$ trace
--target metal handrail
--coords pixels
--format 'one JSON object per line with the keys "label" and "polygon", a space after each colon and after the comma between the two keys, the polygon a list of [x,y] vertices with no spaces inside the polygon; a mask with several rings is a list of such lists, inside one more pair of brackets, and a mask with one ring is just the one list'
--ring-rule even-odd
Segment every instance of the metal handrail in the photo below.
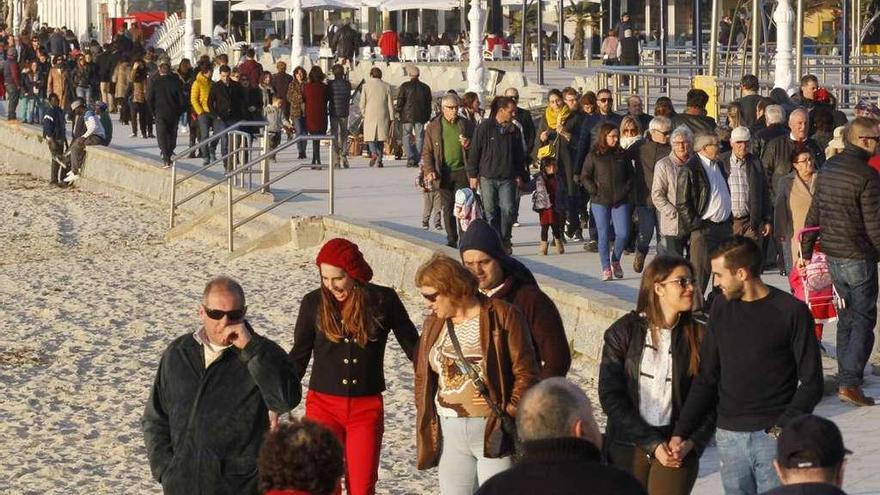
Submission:
{"label": "metal handrail", "polygon": [[175,217],[177,208],[216,186],[212,185],[203,187],[180,201],[177,201],[177,187],[184,182],[196,176],[201,175],[208,169],[226,161],[240,152],[247,150],[257,151],[252,147],[238,147],[230,146],[225,154],[211,161],[180,179],[177,178],[177,162],[182,159],[188,157],[189,153],[219,140],[241,132],[241,127],[263,127],[264,150],[268,143],[267,134],[267,121],[240,121],[191,146],[182,152],[171,157],[171,185],[169,221],[169,228],[173,228],[175,224]]}
{"label": "metal handrail", "polygon": [[227,241],[229,253],[234,251],[234,231],[238,228],[300,195],[306,193],[328,193],[328,210],[330,215],[335,214],[335,202],[334,193],[335,189],[334,158],[334,145],[330,146],[329,167],[329,184],[327,189],[300,189],[288,194],[281,199],[275,201],[239,222],[235,222],[233,208],[235,204],[253,195],[259,190],[267,190],[270,185],[306,167],[304,164],[287,171],[272,179],[268,179],[268,174],[263,175],[263,183],[238,198],[233,198],[233,182],[234,177],[260,163],[265,163],[280,152],[302,141],[329,140],[334,141],[334,137],[330,135],[298,135],[293,139],[250,160],[242,166],[228,172],[223,179],[227,181]]}
{"label": "metal handrail", "polygon": [[188,156],[188,154],[204,146],[209,144],[227,134],[242,127],[261,127],[267,125],[267,121],[240,121],[226,128],[222,131],[214,134],[208,138],[171,157],[171,161],[175,161]]}

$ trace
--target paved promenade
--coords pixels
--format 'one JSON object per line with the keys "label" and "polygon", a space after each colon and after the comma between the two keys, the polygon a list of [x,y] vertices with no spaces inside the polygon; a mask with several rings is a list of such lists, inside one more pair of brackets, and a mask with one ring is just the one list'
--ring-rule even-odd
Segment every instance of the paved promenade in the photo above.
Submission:
{"label": "paved promenade", "polygon": [[[366,221],[443,245],[446,235],[441,231],[425,231],[421,229],[422,196],[415,186],[417,169],[404,167],[405,161],[387,160],[384,169],[368,168],[367,158],[354,158],[349,160],[352,168],[336,171],[336,214]],[[624,280],[602,283],[598,255],[584,252],[579,243],[568,244],[565,255],[537,256],[539,233],[537,214],[531,211],[531,197],[523,196],[520,207],[520,227],[514,229],[514,252],[536,272],[582,287],[609,293],[634,303],[640,278],[631,270],[632,255],[623,258]],[[880,494],[880,473],[873,462],[880,454],[880,407],[858,409],[844,405],[833,396],[824,399],[817,410],[819,414],[831,418],[841,427],[847,447],[854,452],[847,466],[845,490],[850,494]],[[129,138],[130,128],[120,126],[114,114],[114,138],[111,147],[154,162],[157,167],[161,167],[155,139]],[[704,455],[695,494],[722,494],[715,448],[710,448]],[[280,195],[296,189],[326,187],[328,171],[303,170],[280,182],[274,191]],[[304,195],[278,209],[286,215],[322,215],[327,213],[326,195]],[[272,173],[283,172],[296,164],[295,153],[291,148],[279,155],[278,163],[272,165]],[[865,391],[869,395],[880,397],[880,378],[869,376]],[[787,291],[787,281],[777,275],[767,275],[764,280]],[[834,354],[834,328],[832,324],[825,334],[825,347]],[[826,375],[836,373],[836,362],[826,358]],[[200,165],[200,160],[188,160],[183,165],[183,169],[193,169]],[[188,136],[180,136],[177,151],[185,150]],[[328,163],[327,149],[322,150],[323,163]],[[5,115],[5,101],[0,107],[0,114]],[[311,158],[311,144],[308,153]]]}

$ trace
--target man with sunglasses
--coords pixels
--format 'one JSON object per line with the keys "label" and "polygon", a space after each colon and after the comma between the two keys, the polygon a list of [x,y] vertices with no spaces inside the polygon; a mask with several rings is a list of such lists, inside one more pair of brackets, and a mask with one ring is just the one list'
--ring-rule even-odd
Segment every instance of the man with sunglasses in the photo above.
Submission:
{"label": "man with sunglasses", "polygon": [[[821,232],[821,249],[826,254],[833,284],[844,304],[838,310],[837,337],[838,375],[838,397],[843,401],[858,406],[874,405],[874,398],[865,396],[862,389],[864,369],[870,356],[875,338],[873,332],[877,317],[878,277],[877,263],[880,258],[880,177],[866,162],[877,152],[879,136],[877,120],[858,116],[845,128],[846,144],[844,150],[827,161],[817,178],[813,200],[806,218],[805,227],[819,227]],[[804,267],[812,258],[818,232],[809,232],[802,240],[803,259],[797,261],[797,266]]]}
{"label": "man with sunglasses", "polygon": [[166,495],[204,493],[257,494],[257,458],[263,437],[270,427],[270,412],[278,414],[290,411],[301,401],[300,383],[291,358],[275,342],[255,333],[245,318],[247,308],[243,289],[235,280],[218,276],[207,283],[198,312],[202,325],[197,331],[185,333],[172,342],[163,354],[142,421],[147,452],[153,477],[161,484]]}

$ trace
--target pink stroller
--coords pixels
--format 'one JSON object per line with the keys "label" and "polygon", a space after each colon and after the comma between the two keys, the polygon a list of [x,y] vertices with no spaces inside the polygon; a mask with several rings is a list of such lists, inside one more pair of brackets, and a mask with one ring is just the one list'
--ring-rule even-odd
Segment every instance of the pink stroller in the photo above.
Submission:
{"label": "pink stroller", "polygon": [[[824,324],[837,320],[837,305],[841,302],[832,283],[826,256],[821,250],[818,242],[815,243],[811,260],[804,269],[799,270],[795,265],[789,275],[790,286],[793,295],[807,304],[814,316],[816,337],[821,343]],[[795,235],[799,243],[805,233],[819,231],[818,227],[800,229]]]}

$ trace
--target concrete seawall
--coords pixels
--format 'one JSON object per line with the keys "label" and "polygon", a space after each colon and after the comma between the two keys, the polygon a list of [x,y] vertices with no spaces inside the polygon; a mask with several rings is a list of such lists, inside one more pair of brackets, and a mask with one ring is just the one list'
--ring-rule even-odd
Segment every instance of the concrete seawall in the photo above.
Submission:
{"label": "concrete seawall", "polygon": [[[374,269],[377,283],[392,286],[403,291],[414,291],[414,275],[419,265],[438,250],[457,257],[457,251],[367,222],[340,217],[296,217],[292,219],[271,212],[240,234],[251,242],[237,241],[237,256],[259,247],[291,242],[298,248],[313,247],[332,237],[345,237],[357,242]],[[82,190],[135,199],[167,209],[171,190],[171,174],[155,161],[111,148],[90,146],[78,186]],[[556,302],[562,316],[572,348],[589,362],[591,371],[597,374],[604,330],[616,319],[633,307],[632,303],[623,299],[536,273],[541,288]],[[14,170],[48,180],[50,156],[45,142],[36,128],[0,121],[0,158]],[[181,214],[191,217],[210,209],[220,212],[226,192],[225,186],[219,186],[185,206]],[[193,235],[217,244],[224,243],[225,230],[221,228],[196,228],[183,230],[179,235]],[[257,194],[253,200],[235,206],[237,214],[249,214],[271,198]],[[178,190],[179,198],[208,184],[202,178],[194,178]],[[221,215],[204,221],[216,226]]]}

